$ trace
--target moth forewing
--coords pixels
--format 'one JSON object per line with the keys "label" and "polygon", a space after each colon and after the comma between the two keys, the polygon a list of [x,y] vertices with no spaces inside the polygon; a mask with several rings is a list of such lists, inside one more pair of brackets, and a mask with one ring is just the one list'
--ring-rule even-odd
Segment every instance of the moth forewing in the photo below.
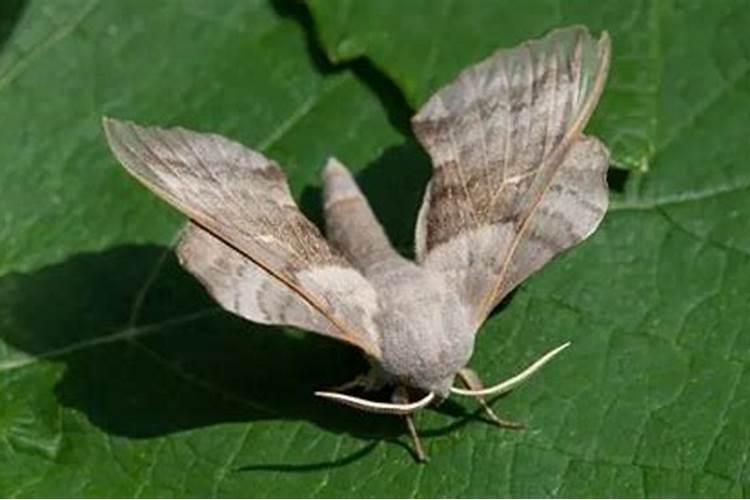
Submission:
{"label": "moth forewing", "polygon": [[[297,326],[355,344],[373,357],[378,355],[377,334],[371,328],[375,292],[364,277],[327,243],[318,230],[298,209],[289,192],[285,176],[275,163],[256,152],[218,135],[197,133],[181,128],[142,127],[129,122],[105,119],[104,126],[111,149],[127,170],[159,196],[187,215],[192,222],[185,233],[180,247],[183,265],[197,276],[223,307],[252,321]],[[246,274],[252,284],[231,275]],[[360,290],[359,294],[351,295],[353,289]]]}

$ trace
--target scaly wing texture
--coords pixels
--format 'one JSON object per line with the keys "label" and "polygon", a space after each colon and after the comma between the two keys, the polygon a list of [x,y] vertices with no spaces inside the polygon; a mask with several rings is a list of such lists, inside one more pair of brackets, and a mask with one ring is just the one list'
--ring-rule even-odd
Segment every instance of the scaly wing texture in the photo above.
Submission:
{"label": "scaly wing texture", "polygon": [[192,220],[179,246],[179,255],[184,266],[198,277],[223,307],[256,322],[293,325],[337,338],[358,346],[374,358],[379,356],[378,333],[372,318],[377,312],[377,295],[371,284],[338,253],[329,246],[316,227],[300,212],[291,195],[283,171],[273,162],[258,153],[217,135],[196,133],[181,128],[163,129],[107,119],[105,127],[110,147],[127,170],[157,194],[187,215]]}
{"label": "scaly wing texture", "polygon": [[[199,279],[214,298],[226,309],[240,316],[265,324],[289,325],[340,338],[340,333],[332,322],[323,314],[290,290],[284,283],[270,275],[261,267],[196,224],[190,222],[184,231],[177,248],[177,253],[181,264]],[[327,290],[327,293],[340,293],[341,290]],[[349,294],[357,294],[358,290],[351,290]]]}
{"label": "scaly wing texture", "polygon": [[609,162],[606,148],[595,139],[582,137],[583,129],[601,94],[609,63],[609,37],[605,34],[595,41],[584,27],[573,27],[552,32],[544,38],[501,51],[462,72],[455,81],[437,92],[412,119],[413,130],[432,158],[435,173],[428,186],[416,227],[417,260],[423,265],[450,274],[469,306],[475,310],[478,324],[512,288],[553,257],[587,237],[597,226],[607,208],[606,170]]}

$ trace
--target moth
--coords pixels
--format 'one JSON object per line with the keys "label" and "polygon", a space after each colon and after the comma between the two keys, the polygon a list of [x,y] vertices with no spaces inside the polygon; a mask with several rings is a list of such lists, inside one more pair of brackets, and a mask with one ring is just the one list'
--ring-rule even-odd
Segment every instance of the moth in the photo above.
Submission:
{"label": "moth", "polygon": [[[462,71],[457,78],[434,94],[411,120],[414,133],[431,158],[434,172],[425,192],[416,226],[414,262],[396,253],[348,169],[331,157],[323,169],[325,236],[301,213],[292,197],[283,171],[273,160],[221,136],[174,128],[143,127],[133,123],[104,118],[105,133],[114,155],[135,178],[190,218],[176,250],[181,264],[201,282],[213,298],[227,310],[257,323],[288,325],[338,339],[359,348],[370,361],[371,371],[334,390],[320,391],[315,395],[366,411],[404,416],[419,460],[426,458],[413,422],[414,413],[453,394],[475,397],[496,424],[514,426],[496,416],[483,398],[512,390],[570,344],[558,346],[512,378],[485,389],[477,374],[468,368],[477,332],[494,307],[522,281],[560,253],[587,238],[595,230],[606,212],[608,151],[598,139],[582,134],[603,90],[610,60],[610,41],[606,31],[596,40],[585,27],[575,26],[550,32],[543,38],[498,51],[485,60]],[[364,392],[393,387],[390,401],[376,401],[346,393],[356,387]]]}

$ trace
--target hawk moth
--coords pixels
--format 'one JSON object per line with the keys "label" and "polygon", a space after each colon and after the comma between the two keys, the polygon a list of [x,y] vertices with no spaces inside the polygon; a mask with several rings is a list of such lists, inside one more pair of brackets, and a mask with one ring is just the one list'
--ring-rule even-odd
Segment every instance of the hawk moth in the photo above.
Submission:
{"label": "hawk moth", "polygon": [[[606,32],[595,40],[584,27],[576,26],[555,31],[511,49],[501,49],[482,62],[469,67],[431,97],[412,119],[414,133],[431,158],[434,167],[416,223],[416,259],[412,262],[396,252],[346,167],[331,158],[323,170],[326,237],[300,212],[291,195],[284,172],[273,160],[219,135],[199,133],[180,128],[164,129],[104,118],[104,128],[112,152],[131,174],[190,219],[176,250],[181,263],[224,308],[253,322],[295,326],[340,340],[360,348],[371,362],[372,371],[333,391],[319,391],[317,395],[364,410],[405,416],[419,459],[426,459],[411,418],[414,412],[454,394],[474,396],[497,424],[515,425],[499,419],[482,398],[513,389],[569,344],[558,347],[512,378],[487,389],[468,367],[477,331],[494,307],[517,285],[557,255],[591,235],[606,212],[608,151],[600,141],[582,132],[601,95],[609,66],[610,42]],[[387,386],[396,387],[391,402],[378,402],[343,393],[354,386],[369,390]]]}

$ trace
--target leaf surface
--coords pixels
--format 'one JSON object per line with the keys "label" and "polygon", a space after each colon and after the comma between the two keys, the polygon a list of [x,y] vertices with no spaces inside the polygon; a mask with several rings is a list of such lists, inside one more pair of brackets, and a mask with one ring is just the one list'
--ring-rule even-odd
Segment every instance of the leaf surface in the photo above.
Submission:
{"label": "leaf surface", "polygon": [[526,432],[501,431],[484,422],[471,401],[452,400],[417,417],[431,463],[415,464],[399,419],[367,415],[314,399],[313,390],[341,383],[366,367],[358,353],[344,345],[302,332],[254,325],[217,310],[197,283],[178,266],[170,248],[184,219],[129,178],[107,150],[100,126],[101,115],[217,132],[261,150],[284,166],[303,211],[320,221],[320,167],[330,154],[352,167],[397,247],[409,255],[416,213],[430,169],[425,156],[405,131],[405,112],[392,86],[363,61],[334,67],[323,59],[300,11],[262,1],[30,1],[0,12],[0,242],[0,493],[6,496],[472,497],[495,496],[750,496],[750,323],[747,306],[750,295],[750,140],[750,47],[744,35],[750,13],[742,1],[688,2],[509,2],[503,11],[470,0],[427,7],[424,2],[311,2],[320,40],[335,61],[363,56],[393,80],[413,108],[456,71],[499,47],[537,35],[554,26],[576,22],[612,32],[616,52],[609,86],[590,130],[612,145],[619,163],[637,169],[649,164],[648,174],[617,172],[610,179],[613,201],[602,226],[591,238],[529,279],[482,328],[472,365],[489,384],[515,372],[546,350],[570,339],[574,345],[528,383],[493,404],[498,414],[527,423]]}

